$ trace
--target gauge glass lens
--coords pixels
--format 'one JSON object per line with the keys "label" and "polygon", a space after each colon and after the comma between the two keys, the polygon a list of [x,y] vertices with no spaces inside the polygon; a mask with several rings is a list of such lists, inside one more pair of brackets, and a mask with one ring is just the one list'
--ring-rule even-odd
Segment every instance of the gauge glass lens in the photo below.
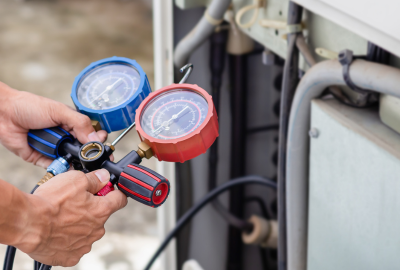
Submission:
{"label": "gauge glass lens", "polygon": [[81,80],[78,85],[77,94],[77,98],[82,105],[88,108],[96,110],[104,110],[119,106],[130,99],[138,89],[140,82],[140,73],[132,66],[127,64],[117,63],[109,63],[97,67],[89,71]]}
{"label": "gauge glass lens", "polygon": [[151,136],[158,139],[167,140],[176,139],[188,135],[199,127],[204,121],[207,115],[208,109],[208,104],[205,98],[201,95],[193,91],[185,89],[177,89],[158,95],[147,104],[141,115],[140,122],[141,126],[146,133]]}

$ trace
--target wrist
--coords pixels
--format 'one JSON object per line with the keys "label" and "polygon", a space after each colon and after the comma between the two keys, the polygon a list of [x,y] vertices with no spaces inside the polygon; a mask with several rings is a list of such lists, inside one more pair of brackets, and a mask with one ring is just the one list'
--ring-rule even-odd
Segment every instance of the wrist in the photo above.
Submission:
{"label": "wrist", "polygon": [[0,217],[0,226],[1,232],[0,237],[1,243],[9,245],[13,245],[17,244],[19,240],[22,236],[25,228],[27,224],[27,215],[29,207],[29,203],[26,194],[16,188],[7,182],[1,181],[5,192],[3,196],[2,200],[0,200],[0,206],[2,210],[2,214]]}

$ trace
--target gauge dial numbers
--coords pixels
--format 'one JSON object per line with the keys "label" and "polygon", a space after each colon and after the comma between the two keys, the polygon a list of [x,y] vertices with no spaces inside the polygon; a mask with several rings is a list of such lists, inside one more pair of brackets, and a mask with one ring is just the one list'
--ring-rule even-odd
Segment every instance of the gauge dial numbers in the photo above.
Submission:
{"label": "gauge dial numbers", "polygon": [[134,67],[127,65],[126,64],[114,64],[106,64],[98,67],[89,72],[81,81],[79,84],[77,93],[78,99],[82,105],[88,108],[96,110],[101,110],[113,108],[122,104],[130,99],[138,89],[140,82],[140,76]]}
{"label": "gauge dial numbers", "polygon": [[145,132],[152,137],[164,140],[176,139],[188,135],[201,125],[207,115],[208,107],[207,101],[203,97],[192,91],[183,89],[169,92],[156,98],[150,103],[143,113],[141,120],[141,123]]}
{"label": "gauge dial numbers", "polygon": [[127,128],[135,122],[136,111],[140,105],[151,92],[151,88],[146,74],[142,68],[135,60],[123,57],[114,56],[97,61],[92,63],[85,68],[76,77],[72,86],[71,97],[76,108],[79,112],[86,115],[92,120],[98,121],[102,129],[109,133]]}
{"label": "gauge dial numbers", "polygon": [[196,85],[186,84],[174,84],[158,90],[150,94],[142,103],[139,107],[135,117],[137,131],[142,141],[150,146],[155,156],[160,160],[175,162],[183,162],[206,152],[218,136],[218,121],[213,102],[211,96],[203,89]]}

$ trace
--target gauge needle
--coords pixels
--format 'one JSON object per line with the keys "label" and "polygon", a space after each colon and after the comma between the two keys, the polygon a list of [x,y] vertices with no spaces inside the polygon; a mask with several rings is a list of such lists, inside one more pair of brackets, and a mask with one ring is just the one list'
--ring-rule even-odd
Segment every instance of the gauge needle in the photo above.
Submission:
{"label": "gauge needle", "polygon": [[[114,86],[122,80],[122,78],[120,78],[111,85],[107,86],[105,90],[102,93],[92,100],[89,102],[91,103],[98,99],[99,98],[104,94],[114,88]],[[118,85],[119,87],[119,84]]]}
{"label": "gauge needle", "polygon": [[164,121],[160,127],[153,131],[152,130],[153,134],[157,135],[164,129],[170,126],[174,120],[178,118],[189,106],[185,106],[181,111],[176,114],[172,115],[171,119],[167,120],[169,121]]}

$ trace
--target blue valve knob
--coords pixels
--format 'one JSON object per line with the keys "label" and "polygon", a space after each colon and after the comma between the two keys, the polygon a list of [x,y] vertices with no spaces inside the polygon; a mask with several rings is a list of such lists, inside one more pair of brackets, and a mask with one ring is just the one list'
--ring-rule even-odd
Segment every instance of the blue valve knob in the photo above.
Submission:
{"label": "blue valve knob", "polygon": [[54,128],[49,128],[38,130],[30,130],[28,134],[28,144],[37,151],[50,158],[55,159],[61,156],[59,152],[59,147],[63,141],[73,141],[74,139],[72,135],[63,129],[59,127],[52,127]]}

